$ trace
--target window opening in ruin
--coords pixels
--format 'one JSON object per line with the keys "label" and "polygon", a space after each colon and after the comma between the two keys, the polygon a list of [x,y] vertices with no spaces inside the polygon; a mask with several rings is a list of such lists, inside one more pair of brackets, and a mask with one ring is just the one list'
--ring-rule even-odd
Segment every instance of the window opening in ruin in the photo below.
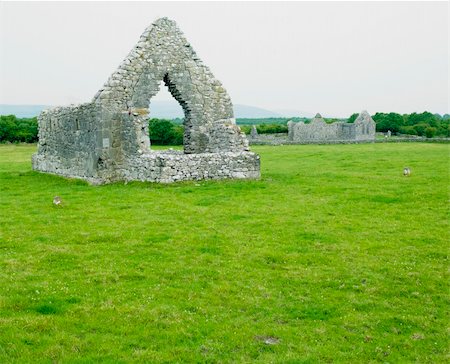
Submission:
{"label": "window opening in ruin", "polygon": [[160,82],[158,93],[151,98],[149,108],[149,129],[151,144],[153,145],[172,146],[176,145],[181,147],[183,144],[184,122],[185,114],[183,109],[179,102],[174,97],[171,93],[165,81],[168,81],[167,74],[165,79]]}

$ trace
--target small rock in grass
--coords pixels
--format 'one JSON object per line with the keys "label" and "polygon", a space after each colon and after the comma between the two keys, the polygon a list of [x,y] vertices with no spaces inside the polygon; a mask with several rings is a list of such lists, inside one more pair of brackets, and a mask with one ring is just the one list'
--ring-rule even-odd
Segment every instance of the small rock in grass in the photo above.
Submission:
{"label": "small rock in grass", "polygon": [[280,339],[275,337],[269,336],[255,336],[255,340],[260,341],[267,345],[275,345],[279,343],[280,341]]}

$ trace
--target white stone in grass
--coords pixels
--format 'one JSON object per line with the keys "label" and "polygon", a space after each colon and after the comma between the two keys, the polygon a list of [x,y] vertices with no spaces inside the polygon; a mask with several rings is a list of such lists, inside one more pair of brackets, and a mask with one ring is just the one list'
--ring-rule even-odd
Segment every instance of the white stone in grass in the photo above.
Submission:
{"label": "white stone in grass", "polygon": [[275,345],[279,343],[280,341],[280,339],[275,337],[269,336],[257,336],[254,338],[258,341],[260,341],[267,345]]}

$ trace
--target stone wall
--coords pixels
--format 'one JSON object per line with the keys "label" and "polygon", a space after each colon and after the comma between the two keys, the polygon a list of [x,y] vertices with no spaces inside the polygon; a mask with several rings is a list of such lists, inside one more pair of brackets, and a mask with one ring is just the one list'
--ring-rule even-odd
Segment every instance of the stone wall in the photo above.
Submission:
{"label": "stone wall", "polygon": [[48,171],[60,174],[66,174],[69,172],[74,175],[86,176],[94,174],[96,169],[97,157],[101,152],[101,132],[98,128],[96,121],[99,117],[99,110],[93,103],[75,106],[65,107],[58,107],[49,111],[43,111],[39,117],[39,129],[38,133],[39,141],[37,154],[33,156],[33,168],[38,170]]}
{"label": "stone wall", "polygon": [[260,167],[259,158],[254,153],[242,152],[209,153],[197,154],[185,154],[181,152],[171,151],[158,151],[160,152],[144,154],[141,159],[135,159],[133,164],[123,171],[123,180],[129,180],[150,181],[167,183],[186,180],[221,179],[231,178],[235,179],[250,178],[259,178],[260,174]]}
{"label": "stone wall", "polygon": [[322,145],[327,144],[348,144],[371,143],[391,143],[414,142],[439,143],[450,143],[450,138],[437,138],[415,137],[407,136],[390,138],[386,138],[370,140],[345,140],[335,141],[331,140],[327,141],[309,141],[297,142],[289,140],[287,133],[276,133],[274,134],[259,134],[255,137],[249,136],[249,141],[250,145],[291,145],[318,144]]}
{"label": "stone wall", "polygon": [[259,134],[256,138],[249,137],[249,141],[250,145],[294,145],[317,144],[323,145],[326,144],[349,144],[370,143],[377,142],[377,140],[328,140],[314,140],[294,141],[290,140],[287,133],[275,133],[273,134]]}
{"label": "stone wall", "polygon": [[353,123],[338,122],[327,124],[319,113],[310,123],[306,124],[303,122],[293,123],[295,122],[288,122],[288,133],[290,141],[301,143],[316,142],[329,142],[352,141],[373,141],[375,138],[375,123],[367,112],[363,111]]}
{"label": "stone wall", "polygon": [[292,144],[296,144],[288,139],[288,134],[286,133],[272,133],[270,134],[263,134],[249,135],[248,139],[251,146],[252,145],[275,145]]}
{"label": "stone wall", "polygon": [[[92,182],[102,183],[133,178],[152,181],[171,182],[169,177],[157,176],[152,161],[173,161],[165,154],[161,157],[159,152],[151,152],[147,123],[151,98],[159,91],[160,82],[164,81],[171,93],[183,108],[185,115],[184,153],[203,155],[192,159],[176,155],[177,161],[185,161],[186,165],[178,165],[174,168],[185,171],[176,174],[176,180],[210,176],[217,178],[256,178],[259,174],[259,157],[249,151],[248,141],[235,122],[231,100],[225,89],[201,61],[174,22],[163,17],[146,29],[133,49],[94,97],[91,103],[57,108],[43,112],[39,117],[39,138],[38,153],[33,156],[33,169],[41,171],[86,179]],[[221,160],[227,168],[208,171],[208,165],[212,165]],[[210,164],[200,163],[193,166],[192,161],[200,158],[205,158]],[[205,155],[228,152],[225,157]],[[197,169],[197,173],[192,173],[191,168]],[[198,168],[207,168],[202,173]],[[227,172],[232,167],[237,170]],[[135,168],[143,168],[139,173]]]}

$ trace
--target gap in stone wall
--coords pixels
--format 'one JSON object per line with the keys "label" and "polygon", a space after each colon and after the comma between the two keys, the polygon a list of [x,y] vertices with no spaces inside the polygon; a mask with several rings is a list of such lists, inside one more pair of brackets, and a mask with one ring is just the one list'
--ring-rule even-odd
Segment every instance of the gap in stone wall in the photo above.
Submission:
{"label": "gap in stone wall", "polygon": [[[175,124],[183,125],[184,117],[185,117],[184,112],[181,106],[178,102],[172,95],[169,90],[164,81],[160,81],[159,90],[157,94],[151,98],[149,108],[149,119],[155,118],[160,119],[174,120]],[[158,145],[158,149],[166,149],[170,148],[170,146]]]}

